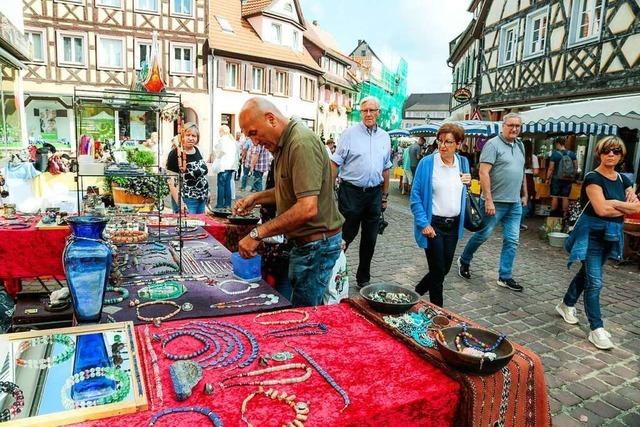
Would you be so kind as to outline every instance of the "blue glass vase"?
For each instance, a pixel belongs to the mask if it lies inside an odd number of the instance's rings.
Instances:
[[[98,323],[101,317],[104,296],[112,264],[112,251],[110,247],[101,237],[103,231],[108,221],[106,218],[91,216],[76,216],[65,219],[72,229],[72,234],[66,244],[63,255],[63,263],[68,285],[72,299],[77,324]]]
[[[78,335],[76,341],[76,348],[74,357],[73,374],[88,370],[92,368],[101,367],[107,367],[111,366],[104,338],[102,333],[92,333],[94,334]],[[96,377],[87,379],[73,385],[71,392],[71,396],[73,400],[83,400],[96,399],[103,396],[109,395],[115,391],[116,385],[115,381],[104,377]]]

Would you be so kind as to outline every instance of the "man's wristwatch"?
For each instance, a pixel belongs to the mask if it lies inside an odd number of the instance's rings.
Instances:
[[[258,227],[256,227],[252,229],[249,234],[250,238],[251,238],[257,241],[261,241],[262,240],[259,235],[257,228]]]

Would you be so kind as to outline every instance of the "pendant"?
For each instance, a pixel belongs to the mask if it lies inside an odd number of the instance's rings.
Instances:
[[[143,299],[154,301],[176,299],[183,295],[187,290],[186,286],[176,281],[167,281],[167,282],[152,284],[138,290],[138,296]]]
[[[174,391],[175,391],[177,400],[183,401],[192,395],[192,390],[202,378],[202,369],[198,363],[188,360],[183,360],[172,363],[169,369]]]

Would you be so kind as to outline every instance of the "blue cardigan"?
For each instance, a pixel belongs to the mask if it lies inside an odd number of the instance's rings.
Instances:
[[[422,159],[419,163],[415,174],[410,197],[411,210],[414,216],[414,233],[415,239],[419,247],[424,248],[428,248],[428,239],[422,234],[422,230],[427,226],[431,224],[432,212],[432,178],[435,153]],[[464,185],[461,194],[461,208],[458,234],[458,238],[461,239],[463,235],[464,225],[464,218],[466,202],[465,198],[467,189]],[[461,173],[469,173],[469,164],[467,159],[456,154],[456,156]]]

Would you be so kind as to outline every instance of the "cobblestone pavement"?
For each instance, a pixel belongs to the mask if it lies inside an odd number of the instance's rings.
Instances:
[[[611,334],[616,348],[610,351],[598,351],[586,338],[589,330],[581,298],[577,307],[580,324],[567,325],[556,312],[554,307],[561,299],[571,279],[577,270],[575,265],[570,272],[566,266],[567,257],[563,250],[553,248],[538,238],[536,228],[542,221],[529,220],[529,230],[522,233],[514,270],[514,278],[526,288],[520,294],[495,285],[501,242],[500,229],[478,250],[471,267],[472,280],[466,281],[457,275],[454,264],[445,282],[444,301],[445,306],[484,325],[506,334],[515,341],[537,352],[543,362],[554,426],[640,426],[640,271],[633,266],[617,267],[608,264],[605,269],[605,284],[601,297],[605,327]],[[416,245],[413,237],[412,218],[407,196],[400,196],[397,183],[392,181],[390,201],[385,217],[390,224],[383,235],[379,237],[372,265],[372,283],[385,282],[413,287],[427,271],[426,256]],[[350,271],[351,292],[355,293],[354,286],[358,257],[356,240],[347,253]],[[462,250],[470,233],[466,233],[463,241],[458,244],[456,258]]]

